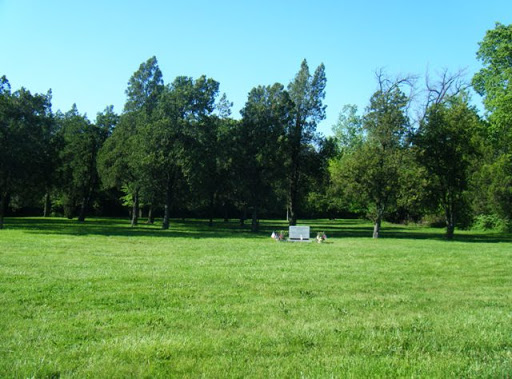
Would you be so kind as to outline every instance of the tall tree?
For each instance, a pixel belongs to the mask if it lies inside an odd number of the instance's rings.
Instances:
[[[12,93],[7,79],[4,75],[0,80],[0,229],[3,228],[5,214],[11,196],[16,193],[22,194],[35,188],[39,188],[45,173],[43,168],[45,164],[46,154],[49,150],[46,144],[53,128],[51,113],[51,94],[43,95],[37,94],[33,95],[27,90],[23,88]]]
[[[50,214],[52,206],[52,196],[58,189],[58,168],[61,164],[59,155],[63,145],[62,136],[60,132],[58,123],[54,121],[56,119],[49,108],[47,117],[48,121],[47,126],[44,130],[41,151],[44,157],[40,165],[40,172],[42,176],[42,180],[40,181],[44,195],[43,202],[43,217],[48,217]],[[51,89],[47,94],[48,101],[51,101]]]
[[[138,70],[130,77],[126,91],[127,99],[125,106],[124,113],[119,121],[119,125],[108,140],[100,154],[100,167],[103,183],[108,186],[116,185],[128,192],[132,199],[132,226],[137,225],[138,221],[141,186],[143,185],[142,168],[140,160],[141,152],[140,146],[146,141],[141,140],[141,130],[151,123],[164,87],[162,76],[156,57],[153,56],[141,64]]]
[[[141,162],[142,154],[140,147],[140,135],[138,118],[145,118],[145,115],[135,112],[129,112],[120,116],[120,118],[110,137],[108,137],[98,153],[98,171],[104,188],[116,188],[125,192],[132,200],[131,226],[136,226],[138,222],[139,206],[139,196],[143,181]]]
[[[405,94],[403,87],[412,85],[410,77],[393,80],[386,79],[381,71],[378,75],[379,90],[372,97],[363,120],[363,126],[368,135],[368,146],[366,150],[367,156],[369,180],[368,184],[372,206],[372,218],[374,222],[373,238],[379,238],[381,224],[386,208],[396,201],[402,160],[402,154],[406,141],[407,134],[410,130],[410,124],[407,112],[410,98]]]
[[[410,97],[405,94],[404,90],[412,85],[412,78],[408,77],[393,79],[388,78],[381,71],[377,75],[379,89],[372,95],[361,124],[364,130],[364,138],[357,138],[353,148],[346,149],[341,159],[331,170],[335,182],[352,205],[351,210],[365,213],[374,223],[373,238],[379,238],[381,225],[385,213],[396,206],[401,182],[400,177],[403,170],[404,159],[404,153],[407,146],[407,137],[410,130],[410,123],[407,113]]]
[[[252,208],[252,231],[258,231],[258,212],[265,203],[273,194],[273,187],[283,174],[283,144],[286,128],[290,123],[294,105],[291,101],[288,93],[281,84],[276,83],[272,86],[260,86],[252,89],[249,94],[247,102],[241,111],[242,119],[240,134],[243,145],[243,157],[239,162],[241,166],[238,171],[242,173],[242,183],[245,187],[248,205]],[[299,146],[303,155],[304,146]]]
[[[484,67],[474,75],[472,82],[474,88],[483,98],[483,102],[487,112],[488,122],[485,129],[486,152],[480,171],[477,175],[477,182],[480,186],[479,210],[488,213],[492,213],[510,223],[512,219],[512,192],[510,184],[512,180],[512,25],[504,25],[498,22],[494,29],[487,31],[476,55]]]
[[[325,96],[326,77],[324,64],[320,64],[311,76],[307,62],[303,60],[301,67],[294,79],[288,86],[289,95],[294,105],[293,112],[293,120],[289,125],[287,131],[288,150],[287,155],[288,195],[289,225],[295,225],[297,221],[297,209],[299,201],[301,181],[303,177],[304,172],[302,163],[304,154],[308,151],[309,145],[315,141],[317,124],[325,118],[325,111],[326,107],[323,103]]]
[[[462,215],[469,210],[467,195],[468,185],[471,174],[471,168],[477,153],[475,141],[479,124],[479,119],[475,109],[469,106],[467,96],[461,94],[456,96],[448,96],[441,102],[432,104],[428,109],[425,117],[421,122],[415,138],[415,143],[419,150],[418,160],[427,170],[429,181],[429,188],[435,200],[434,204],[438,205],[444,212],[446,223],[446,237],[452,240],[456,225]]]
[[[164,202],[164,216],[162,226],[165,230],[169,228],[170,214],[176,196],[175,192],[180,181],[186,177],[193,177],[195,168],[195,156],[200,125],[206,125],[208,118],[215,109],[215,99],[218,93],[219,84],[215,80],[202,76],[196,80],[189,77],[180,76],[164,89],[158,105],[156,118],[145,130],[145,141],[143,145],[146,150],[146,157],[144,161],[150,171],[159,174],[154,179],[154,183],[162,189]]]
[[[494,29],[487,32],[482,42],[477,53],[477,58],[481,61],[483,68],[474,75],[472,82],[475,89],[483,98],[483,102],[489,117],[491,132],[491,136],[502,151],[507,153],[511,152],[512,130],[512,25],[506,26],[498,22]]]
[[[234,131],[235,123],[230,119],[225,117],[228,113],[223,109],[219,114],[225,116],[213,115],[207,115],[203,117],[191,126],[195,128],[194,139],[194,144],[193,148],[189,150],[191,160],[190,165],[192,169],[187,171],[188,180],[194,194],[198,199],[200,204],[207,207],[208,212],[209,226],[213,226],[213,221],[216,205],[220,204],[225,206],[230,200],[229,192],[232,188],[231,176],[230,172],[232,168],[233,148],[231,135]],[[217,103],[216,106],[217,110],[227,104]]]
[[[91,203],[93,194],[97,189],[98,184],[97,159],[98,152],[105,138],[103,131],[97,126],[91,123],[86,116],[79,113],[75,104],[72,109],[63,115],[58,115],[57,120],[61,128],[64,144],[61,154],[62,202],[68,217],[72,217],[78,207],[78,221],[83,222],[85,219],[87,211]]]
[[[141,63],[138,70],[130,78],[126,92],[127,98],[125,105],[125,112],[137,112],[142,110],[149,114],[150,114],[155,110],[158,103],[159,97],[163,89],[163,76],[155,56],[153,56],[145,62]]]

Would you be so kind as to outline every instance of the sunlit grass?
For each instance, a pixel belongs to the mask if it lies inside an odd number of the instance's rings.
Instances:
[[[371,239],[371,225],[355,220],[305,222],[315,231],[326,231],[329,243],[279,243],[270,239],[271,230],[286,229],[285,222],[263,221],[261,233],[253,234],[233,223],[218,222],[210,229],[203,220],[174,220],[168,232],[144,224],[132,230],[125,220],[90,220],[84,224],[62,219],[6,219],[6,229],[0,232],[0,377],[92,376],[97,377],[155,376],[260,377],[368,377],[422,376],[427,377],[506,377],[512,375],[512,243],[508,235],[459,233],[455,242],[444,241],[442,229],[385,225],[380,241]]]

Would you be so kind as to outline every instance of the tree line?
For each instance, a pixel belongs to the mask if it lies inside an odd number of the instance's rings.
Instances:
[[[378,238],[382,221],[405,222],[429,221],[444,224],[447,238],[452,238],[456,227],[479,226],[506,229],[512,216],[512,108],[510,82],[512,75],[512,27],[497,23],[482,39],[477,55],[483,67],[468,84],[462,72],[443,72],[434,78],[426,77],[423,88],[418,88],[419,78],[411,75],[392,77],[381,71],[376,72],[376,89],[362,115],[354,105],[345,105],[330,137],[317,133],[317,124],[325,118],[325,68],[322,63],[312,73],[305,59],[289,84],[262,85],[251,89],[239,120],[231,117],[232,104],[219,90],[220,84],[212,78],[179,76],[169,83],[164,82],[156,57],[144,61],[127,82],[125,110],[118,115],[110,105],[92,122],[74,106],[67,112],[51,112],[51,92],[36,95],[23,88],[13,92],[5,75],[0,81],[0,229],[7,213],[29,208],[40,209],[44,216],[59,214],[82,221],[90,214],[111,215],[130,208],[131,224],[136,226],[142,214],[150,224],[160,216],[164,230],[169,228],[171,217],[190,215],[207,216],[212,224],[215,217],[239,218],[242,225],[249,219],[252,231],[258,230],[259,217],[288,217],[290,225],[295,225],[299,217],[367,217],[374,222],[373,237]],[[470,85],[482,97],[486,112],[482,118],[470,101]]]

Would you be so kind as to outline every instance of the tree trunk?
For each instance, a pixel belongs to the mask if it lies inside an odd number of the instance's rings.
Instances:
[[[381,225],[381,220],[379,219],[375,221],[374,225],[373,234],[373,238],[379,238],[380,231]]]
[[[247,218],[247,208],[245,205],[244,207],[240,214],[240,227],[244,227],[245,225],[245,221]]]
[[[154,217],[153,206],[151,203],[149,206],[148,213],[148,217],[147,224],[153,225],[154,223]]]
[[[162,229],[166,230],[169,229],[170,225],[170,210],[172,203],[172,184],[170,179],[169,178],[167,185],[165,198],[164,213],[163,221],[162,225]]]
[[[296,199],[296,193],[294,196],[292,191],[291,190],[290,195],[289,207],[288,220],[289,226],[294,226],[297,224],[296,205],[295,207]]]
[[[82,200],[82,201],[79,214],[78,216],[78,220],[79,222],[83,222],[85,221],[86,213],[88,206],[91,200],[92,190],[92,188],[90,188],[87,192],[87,193]]]
[[[299,170],[298,163],[292,163],[292,171],[290,181],[289,198],[289,202],[288,206],[289,210],[288,219],[289,226],[295,226],[297,223],[297,212],[296,214],[297,208],[298,197],[299,179]]]
[[[132,198],[133,203],[132,212],[132,216],[131,225],[132,227],[137,226],[138,222],[139,206],[139,193],[138,189],[133,193]]]
[[[299,114],[298,114],[295,121],[294,131],[291,137],[291,151],[290,155],[291,161],[290,172],[289,195],[289,221],[288,219],[289,226],[295,226],[297,222],[297,210],[298,196],[300,173],[300,162],[301,140],[303,125]]]
[[[451,224],[449,224],[448,226],[447,224],[446,235],[446,239],[448,240],[452,240],[454,236],[455,225]]]
[[[87,204],[88,202],[86,197],[85,196],[82,200],[80,207],[80,210],[78,216],[78,222],[83,222],[85,221],[85,217]]]
[[[209,203],[209,227],[211,227],[213,226],[213,222],[215,197],[215,193],[213,192],[211,192],[209,198],[210,196]]]
[[[224,214],[224,223],[228,223],[229,222],[229,218],[228,209],[226,204],[225,202],[223,206]]]
[[[452,240],[454,236],[455,224],[455,217],[453,209],[450,208],[452,207],[448,207],[448,208],[445,213],[446,213],[446,233],[445,238],[448,240]]]
[[[258,208],[256,207],[253,208],[252,216],[251,231],[253,232],[257,232],[259,229],[259,222],[257,212],[258,214]]]
[[[383,214],[383,210],[381,207],[377,212],[377,216],[374,223],[373,238],[375,239],[379,238]]]
[[[43,217],[49,217],[51,210],[51,200],[49,191],[47,191],[44,198],[43,211]]]

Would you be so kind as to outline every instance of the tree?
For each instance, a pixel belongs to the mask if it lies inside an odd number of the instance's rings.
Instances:
[[[193,148],[188,151],[191,153],[191,170],[187,173],[188,180],[193,192],[199,200],[199,204],[204,204],[208,210],[209,226],[213,226],[213,220],[216,203],[221,203],[225,206],[230,199],[229,192],[232,188],[231,175],[233,153],[233,146],[231,142],[231,137],[235,124],[232,119],[220,117],[217,115],[209,115],[204,117],[198,122],[193,125],[196,129]]]
[[[44,157],[39,165],[40,169],[42,190],[44,192],[43,207],[43,217],[48,217],[50,214],[52,206],[52,196],[58,189],[58,169],[61,163],[59,156],[63,143],[58,123],[54,120],[56,119],[49,108],[47,117],[48,119],[47,125],[44,129],[41,151]],[[47,95],[48,101],[51,101],[51,91],[49,91]]]
[[[131,226],[136,226],[138,222],[139,206],[139,196],[143,181],[141,164],[142,153],[140,149],[140,133],[137,126],[142,123],[136,119],[146,116],[135,112],[129,112],[120,116],[119,120],[110,137],[108,137],[98,153],[98,171],[104,188],[116,188],[125,192],[132,200]]]
[[[364,212],[374,223],[373,237],[378,238],[380,234],[381,223],[386,212],[395,208],[400,193],[401,181],[400,177],[403,170],[404,154],[407,147],[407,137],[410,131],[410,123],[407,113],[410,97],[405,94],[404,89],[412,86],[414,78],[408,77],[391,80],[380,71],[377,75],[379,88],[373,95],[362,119],[363,135],[355,132],[353,147],[345,149],[341,158],[331,169],[334,183],[351,205],[351,210],[360,213]]]
[[[290,124],[292,111],[294,106],[284,88],[281,84],[277,83],[271,86],[260,86],[252,89],[249,94],[247,102],[241,111],[242,117],[240,136],[244,147],[239,158],[239,171],[242,175],[241,185],[245,187],[246,200],[248,205],[252,208],[252,230],[257,232],[259,223],[258,213],[267,200],[272,196],[275,183],[279,182],[280,178],[284,175],[282,162],[284,157],[283,150],[283,143],[287,126]]]
[[[464,213],[468,213],[469,209],[467,194],[469,179],[471,175],[471,168],[477,154],[475,136],[478,129],[479,119],[475,109],[469,106],[467,95],[462,93],[458,95],[447,96],[440,102],[433,103],[427,110],[425,117],[421,122],[414,140],[418,149],[418,160],[427,170],[429,181],[429,188],[434,200],[433,205],[441,207],[444,213],[446,222],[446,239],[452,239],[455,227]]]
[[[477,53],[477,57],[484,67],[474,75],[472,82],[474,88],[483,98],[483,102],[487,112],[488,123],[483,133],[486,142],[484,159],[480,169],[475,178],[481,198],[477,200],[477,209],[482,212],[491,213],[508,222],[512,219],[512,193],[510,186],[512,179],[512,26],[497,23],[494,29],[487,31]]]
[[[191,178],[195,175],[198,142],[201,128],[208,124],[207,120],[215,108],[215,99],[218,93],[219,84],[215,80],[202,76],[196,80],[189,77],[179,76],[163,90],[156,113],[155,121],[149,124],[144,131],[144,144],[145,154],[144,163],[149,171],[157,174],[154,181],[164,193],[164,216],[162,227],[167,230],[169,226],[171,208],[175,199],[175,193],[180,181],[186,177]]]
[[[299,201],[301,181],[304,173],[302,163],[304,154],[309,148],[308,146],[315,141],[317,124],[325,118],[325,112],[326,106],[322,104],[325,97],[325,87],[326,83],[325,68],[323,64],[320,64],[313,75],[310,74],[308,65],[306,60],[303,60],[301,67],[294,79],[288,86],[288,90],[290,98],[294,105],[292,113],[292,117],[293,121],[289,124],[286,132],[287,138],[287,153],[286,170],[288,177],[288,193],[289,225],[295,225],[297,221],[297,209]]]
[[[489,145],[485,145],[484,148],[483,158],[471,178],[472,193],[473,195],[472,204],[477,215],[491,216],[488,219],[493,219],[503,224],[503,229],[510,229],[512,216],[512,154],[502,154],[497,157],[494,156],[494,150]]]
[[[335,196],[333,196],[332,190],[330,172],[330,164],[340,155],[339,148],[339,142],[336,137],[325,137],[318,140],[318,147],[311,146],[306,160],[307,170],[306,182],[304,188],[306,191],[306,202],[303,209],[307,212],[308,217],[325,217],[334,218],[339,213],[340,205]]]
[[[483,68],[474,75],[472,82],[474,88],[483,98],[483,102],[489,117],[491,131],[490,135],[500,150],[506,153],[510,153],[512,137],[512,25],[506,26],[497,22],[495,29],[487,31],[483,41],[479,43],[479,49],[477,53],[477,58],[483,63]]]
[[[13,194],[22,194],[39,188],[43,182],[45,172],[42,168],[45,164],[46,154],[49,150],[47,144],[53,128],[51,113],[51,92],[45,95],[37,94],[33,95],[27,90],[23,88],[12,93],[7,77],[3,76],[0,80],[0,230],[4,224],[4,217],[10,199]]]
[[[163,89],[163,76],[155,56],[153,56],[145,62],[141,63],[138,70],[130,78],[126,92],[127,98],[125,105],[125,112],[139,111],[143,110],[150,116],[155,109],[158,103],[159,97]]]
[[[104,130],[90,122],[85,115],[81,115],[74,104],[70,111],[63,115],[58,115],[58,120],[62,134],[64,145],[61,151],[61,185],[62,195],[61,199],[66,214],[69,218],[73,217],[76,208],[78,207],[78,221],[83,222],[85,219],[87,210],[91,202],[92,197],[98,186],[97,156],[105,137]]]
[[[374,222],[374,228],[373,237],[378,239],[384,214],[388,206],[393,205],[397,198],[404,146],[406,145],[406,138],[410,129],[410,124],[407,112],[410,98],[404,92],[403,88],[412,86],[412,78],[408,77],[392,80],[388,79],[380,72],[377,76],[379,84],[379,89],[372,97],[363,120],[363,126],[368,136],[367,147],[364,151],[363,157],[368,163],[368,171],[363,177],[367,178],[368,192],[371,203],[371,217]]]
[[[130,77],[126,93],[127,97],[124,114],[120,118],[118,127],[113,131],[111,136],[107,141],[99,156],[101,177],[105,186],[116,186],[129,192],[132,199],[132,212],[131,225],[135,226],[138,222],[140,194],[144,181],[142,177],[141,154],[140,146],[144,143],[140,131],[151,122],[164,86],[162,76],[156,57],[153,56],[141,64],[138,70]]]
[[[346,166],[349,162],[349,156],[362,148],[366,138],[362,123],[363,119],[358,113],[357,106],[348,104],[343,106],[342,110],[339,115],[337,122],[332,128],[336,150],[328,163],[329,182],[329,186],[327,190],[331,199],[331,207],[339,211],[357,212],[361,211],[350,202],[350,197],[347,193],[345,186],[348,179],[345,172]]]

